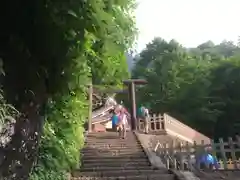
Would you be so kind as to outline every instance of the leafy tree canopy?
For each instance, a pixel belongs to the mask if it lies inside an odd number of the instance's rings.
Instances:
[[[139,103],[150,103],[152,111],[159,113],[168,112],[185,123],[211,137],[225,137],[232,136],[238,132],[240,122],[238,113],[240,97],[238,92],[240,88],[240,70],[239,47],[228,41],[224,41],[218,45],[214,45],[211,41],[202,44],[195,48],[188,49],[183,47],[175,41],[168,42],[160,38],[155,38],[152,42],[148,44],[144,50],[138,55],[138,59],[135,67],[133,70],[133,78],[144,78],[148,81],[148,85],[138,88],[137,99]]]

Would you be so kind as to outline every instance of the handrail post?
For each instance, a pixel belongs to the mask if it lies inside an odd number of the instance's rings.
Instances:
[[[131,119],[132,123],[131,121],[132,126],[132,130],[138,130],[137,126],[136,113],[136,102],[135,87],[135,83],[133,82],[132,81],[130,85],[131,103]]]
[[[167,114],[163,113],[163,129],[166,130],[166,123],[167,125],[166,115]]]

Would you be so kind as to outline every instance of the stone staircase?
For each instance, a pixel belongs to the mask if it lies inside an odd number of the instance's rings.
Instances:
[[[145,153],[142,148],[140,143],[132,132],[127,132],[127,139],[119,139],[117,132],[105,132],[101,133],[92,133],[88,135],[86,142],[85,147],[82,151],[82,163],[81,170],[79,170],[72,172],[72,180],[88,179],[92,179],[104,180],[108,179],[115,180],[119,179],[126,180],[124,179],[135,180],[153,180],[157,179],[162,180],[174,180],[175,176],[166,169],[155,169],[151,166]]]

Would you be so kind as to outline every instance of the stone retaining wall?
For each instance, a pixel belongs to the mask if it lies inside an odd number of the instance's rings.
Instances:
[[[137,138],[145,152],[153,168],[160,169],[166,169],[166,167],[159,156],[158,157],[154,151],[154,149],[159,139],[157,135],[143,134],[135,132],[135,134]],[[200,180],[199,178],[195,176],[192,172],[186,171],[188,172],[182,171],[170,170],[176,177],[179,180]],[[164,136],[165,135],[161,135],[159,136]],[[160,137],[162,138],[164,137]],[[168,136],[167,138],[169,138]]]

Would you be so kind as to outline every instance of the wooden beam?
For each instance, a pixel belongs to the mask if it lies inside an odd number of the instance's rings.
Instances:
[[[127,79],[129,80],[125,80],[122,82],[126,85],[130,85],[129,84],[133,83],[137,85],[137,84],[141,85],[139,84],[147,84],[147,81],[143,79]]]

